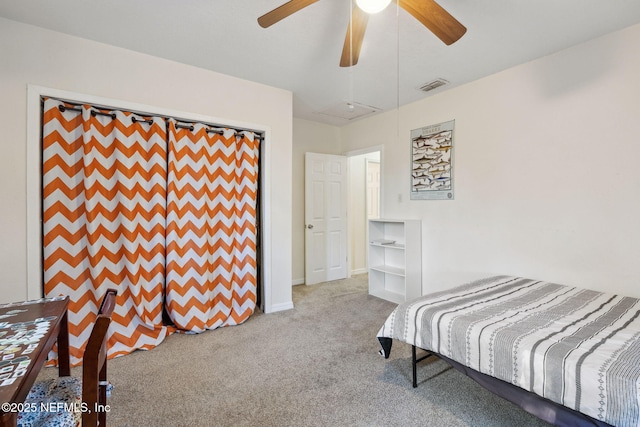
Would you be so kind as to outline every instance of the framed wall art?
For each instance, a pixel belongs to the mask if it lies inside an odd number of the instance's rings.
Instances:
[[[453,160],[454,120],[412,130],[411,135],[411,163],[412,167],[410,196],[411,200],[453,200],[454,196],[453,177]]]

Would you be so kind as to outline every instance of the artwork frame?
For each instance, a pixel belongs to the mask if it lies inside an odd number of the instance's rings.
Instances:
[[[453,160],[455,120],[452,120],[412,130],[410,134],[411,148],[411,177],[410,200],[454,200]]]

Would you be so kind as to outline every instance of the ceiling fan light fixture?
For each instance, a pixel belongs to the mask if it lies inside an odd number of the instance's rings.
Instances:
[[[357,6],[365,12],[370,14],[374,14],[379,12],[383,10],[390,4],[391,0],[356,0]]]

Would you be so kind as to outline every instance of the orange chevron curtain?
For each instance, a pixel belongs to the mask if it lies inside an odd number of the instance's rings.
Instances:
[[[256,222],[259,147],[259,139],[251,132],[238,133],[230,129],[213,129],[198,123],[189,128],[178,128],[174,119],[169,121],[169,131],[167,246],[167,308],[169,316],[178,328],[189,331],[198,332],[222,326],[240,324],[255,311],[257,282]]]
[[[89,105],[68,109],[61,101],[45,98],[43,122],[43,241],[44,292],[46,296],[70,295],[69,324],[71,361],[74,366],[79,364],[101,299],[108,287],[117,287],[118,293],[109,340],[109,355],[113,357],[139,349],[147,349],[158,345],[172,330],[162,323],[163,296],[164,290],[166,191],[166,127],[164,119],[155,117],[146,122],[137,121],[133,114],[120,111],[101,114]]]
[[[159,345],[175,328],[193,332],[241,323],[255,311],[257,290],[257,201],[259,137],[251,132],[242,132],[226,129],[210,132],[210,126],[195,123],[192,130],[178,125],[175,120],[161,117],[141,117],[129,112],[115,110],[101,111],[89,105],[74,107],[55,99],[45,98],[43,108],[43,247],[44,291],[46,296],[70,295],[69,320],[71,361],[73,366],[79,365],[101,297],[107,288],[116,287],[119,291],[110,334],[108,354],[110,358]],[[163,323],[163,305],[175,325],[168,326]]]

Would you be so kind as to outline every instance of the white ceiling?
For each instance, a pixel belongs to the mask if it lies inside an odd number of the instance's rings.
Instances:
[[[450,47],[444,44],[406,12],[393,4],[381,13],[370,18],[359,61],[355,67],[341,68],[338,64],[350,15],[351,0],[321,0],[264,30],[257,23],[256,18],[287,1],[279,0],[0,0],[0,16],[22,22],[105,43],[293,91],[295,117],[341,126],[353,120],[346,108],[348,103],[356,103],[355,116],[369,106],[383,112],[428,96],[417,88],[436,78],[446,79],[450,84],[428,93],[434,94],[640,22],[640,0],[439,0],[440,4],[468,28],[467,33]],[[338,118],[321,112],[338,113],[346,118]]]

